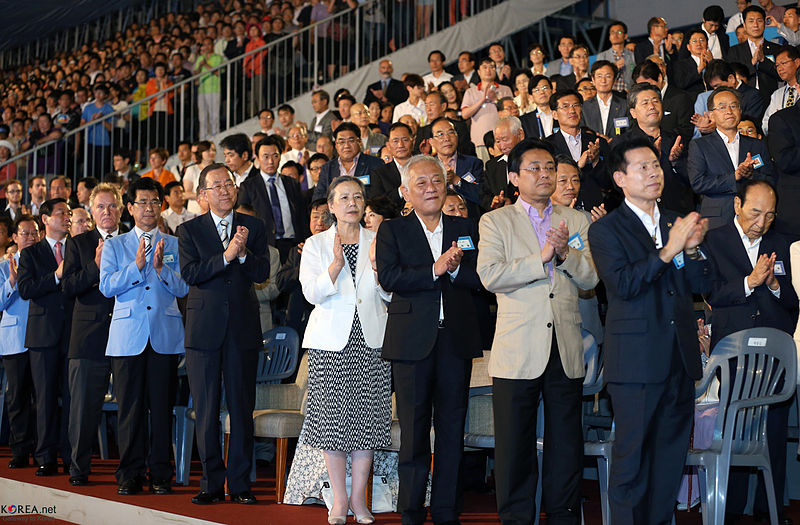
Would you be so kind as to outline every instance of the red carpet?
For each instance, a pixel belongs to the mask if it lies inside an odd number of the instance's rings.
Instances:
[[[34,476],[35,468],[7,469],[10,453],[7,447],[1,447],[0,452],[0,477],[104,499],[220,523],[239,524],[291,525],[302,524],[326,524],[326,511],[324,507],[315,505],[303,506],[279,505],[275,503],[274,468],[258,469],[258,480],[253,487],[253,492],[259,500],[259,505],[249,506],[228,503],[206,506],[196,506],[189,499],[199,491],[200,467],[198,461],[193,464],[191,483],[188,487],[176,486],[173,494],[165,496],[154,496],[148,493],[127,497],[116,495],[117,484],[114,475],[116,460],[94,460],[90,487],[71,487],[66,474],[45,478]],[[464,512],[461,517],[461,523],[473,525],[498,523],[493,494],[488,492],[466,492],[464,499]],[[586,480],[584,484],[584,509],[586,525],[601,525],[599,495],[596,482]],[[677,521],[678,525],[700,525],[702,521],[698,512],[678,512]],[[376,515],[378,524],[400,524],[400,518],[397,513]],[[800,525],[800,502],[793,501],[789,513],[796,524]],[[22,516],[0,515],[0,522],[18,522]],[[70,523],[43,516],[40,521],[30,515],[25,517],[36,521],[54,523]],[[10,504],[0,495],[0,504]],[[40,506],[48,502],[37,502]],[[349,523],[355,523],[351,516]]]

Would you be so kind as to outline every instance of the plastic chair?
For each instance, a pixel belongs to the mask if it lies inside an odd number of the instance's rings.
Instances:
[[[263,334],[264,350],[259,356],[256,384],[275,384],[292,375],[297,367],[299,354],[299,336],[293,328],[286,326],[282,326],[271,329]]]
[[[713,349],[702,379],[696,386],[698,396],[706,391],[711,380],[718,376],[720,381],[720,404],[711,448],[703,450],[691,449],[685,464],[698,467],[703,525],[724,525],[726,498],[730,466],[754,466],[761,470],[764,478],[771,523],[777,523],[777,509],[766,437],[767,418],[769,405],[785,401],[793,395],[797,386],[797,361],[795,343],[788,334],[773,328],[751,328],[726,336]],[[735,377],[730,377],[735,364]]]
[[[100,458],[104,460],[108,458],[108,416],[116,416],[118,408],[117,401],[113,392],[113,375],[109,375],[109,386],[104,398],[100,423],[98,427],[98,438]]]

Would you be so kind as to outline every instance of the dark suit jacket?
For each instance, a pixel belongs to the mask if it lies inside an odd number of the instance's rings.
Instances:
[[[376,168],[373,172],[371,176],[372,197],[385,196],[401,207],[404,205],[404,199],[398,194],[398,189],[401,185],[401,176],[396,163],[393,161]]]
[[[681,135],[683,145],[688,144],[692,137],[694,132],[694,127],[690,120],[694,112],[694,99],[687,93],[668,83],[668,85],[663,98],[662,105],[664,112],[664,116],[661,123],[662,128]]]
[[[256,210],[257,215],[266,225],[267,243],[275,247],[276,239],[276,228],[266,183],[258,170],[254,170],[241,184],[238,195],[238,204],[248,204]],[[306,200],[299,182],[289,176],[279,175],[285,190],[291,213],[291,220],[295,233],[295,239],[302,240],[308,236],[309,221]]]
[[[407,100],[408,96],[408,92],[403,82],[392,78],[389,82],[384,94],[390,103],[391,103],[395,106]],[[379,81],[368,86],[363,103],[368,106],[372,101],[380,101],[373,95],[372,90],[381,90],[381,82]]]
[[[793,334],[797,317],[794,312],[797,307],[798,299],[791,282],[789,243],[781,234],[770,230],[761,238],[758,255],[776,253],[776,261],[783,262],[786,275],[776,277],[780,286],[780,298],[776,297],[769,289],[766,284],[756,287],[749,296],[745,298],[744,279],[753,269],[737,230],[732,222],[719,228],[709,231],[704,242],[704,248],[710,259],[713,279],[713,285],[707,299],[713,310],[713,328],[711,338],[712,348],[722,338],[739,330],[757,327],[771,327]]]
[[[556,85],[557,91],[576,89],[577,84],[578,80],[574,72],[570,74],[565,76],[559,76],[556,81]],[[587,76],[581,78],[588,78],[588,72]]]
[[[314,199],[323,198],[327,198],[328,189],[331,181],[340,175],[339,161],[338,158],[334,158],[322,166],[318,180],[314,190]],[[366,199],[373,197],[372,180],[372,173],[383,165],[383,161],[376,157],[361,153],[359,155],[354,174],[356,178],[370,176],[370,184],[366,185],[367,193]]]
[[[756,78],[758,81],[758,89],[766,99],[777,89],[780,79],[777,73],[775,63],[767,58],[755,66],[752,65],[752,55],[750,51],[749,43],[746,41],[730,48],[725,58],[729,62],[739,62],[743,64],[747,67],[751,77],[750,81],[747,83],[756,88]],[[764,55],[770,55],[777,56],[780,50],[781,46],[765,40],[764,43]]]
[[[316,143],[317,138],[322,135],[332,136],[332,122],[337,119],[337,115],[333,109],[332,109],[321,118],[318,123],[316,114],[310,124],[308,130],[308,138],[309,148]],[[321,126],[321,131],[316,131],[317,125]]]
[[[800,208],[797,204],[800,200],[800,103],[791,107],[780,110],[772,115],[769,120],[769,132],[768,139],[769,149],[772,155],[777,173],[777,191],[779,196],[775,226],[776,230],[794,238],[800,237]]]
[[[697,261],[684,257],[684,268],[678,269],[672,262],[664,263],[658,256],[658,252],[650,235],[634,212],[625,203],[590,226],[588,237],[597,271],[606,288],[608,304],[604,345],[606,380],[612,382],[635,383],[656,383],[666,380],[670,371],[673,353],[679,351],[687,375],[696,381],[702,374],[696,321],[693,312],[692,293],[705,293],[710,285],[708,261]],[[678,215],[661,209],[660,228],[663,244],[667,244],[670,226]]]
[[[466,122],[462,120],[455,120],[447,119],[453,124],[459,139],[457,149],[459,154],[475,156],[476,152],[475,147],[471,140],[469,128]],[[432,133],[432,125],[429,124],[420,128],[417,133],[414,146],[414,154],[419,153],[420,144],[425,140],[431,139]]]
[[[615,118],[626,118],[628,123],[627,127],[619,127],[619,136],[627,132],[632,122],[628,109],[627,102],[623,97],[612,94],[608,118],[604,128],[602,122],[599,104],[596,96],[583,104],[582,115],[583,124],[595,132],[612,138],[618,135],[615,123]]]
[[[636,44],[634,51],[634,58],[637,65],[645,61],[650,55],[654,54],[654,50],[653,43],[646,37],[644,40]],[[669,68],[669,66],[671,61],[677,58],[677,50],[674,46],[672,54],[667,53],[665,48],[665,60]]]
[[[95,253],[100,236],[96,228],[85,233],[68,239],[66,243],[62,283],[63,293],[68,297],[74,299],[71,333],[68,358],[83,358],[100,359],[104,357],[107,343],[110,323],[114,305],[114,298],[107,298],[99,291],[100,271],[94,261]],[[128,231],[122,227],[120,233]]]
[[[545,138],[545,133],[538,116],[539,110],[538,109],[527,113],[519,117],[521,122],[525,138]],[[554,114],[553,130],[554,134],[558,130],[559,126]]]
[[[54,276],[57,266],[55,256],[46,238],[20,252],[17,287],[21,298],[30,300],[25,340],[25,348],[36,348],[53,347],[68,341],[72,314],[72,301],[65,296],[62,289],[63,282],[56,284]]]
[[[737,182],[735,178],[736,166],[732,165],[727,149],[720,135],[716,131],[691,141],[689,145],[688,158],[688,173],[690,182],[695,193],[703,196],[700,208],[701,215],[709,218],[709,228],[712,229],[731,222],[734,216],[733,199],[737,191]],[[754,171],[753,178],[773,182],[773,171],[768,150],[764,142],[758,139],[740,135],[739,156],[739,163],[745,160],[748,152],[761,155],[764,165]]]
[[[660,133],[661,145],[659,160],[664,176],[664,188],[661,195],[660,204],[663,208],[684,215],[696,209],[695,197],[690,184],[687,171],[687,157],[686,148],[674,166],[669,159],[670,151],[674,145],[678,135],[663,128]],[[635,120],[630,130],[621,140],[628,140],[638,138],[647,138],[653,141],[651,137],[641,130]]]
[[[757,123],[762,120],[768,104],[768,99],[763,96],[760,90],[758,90],[746,83],[742,83],[737,89],[742,94],[742,114],[757,119]]]
[[[269,276],[269,258],[264,223],[257,218],[234,212],[232,231],[239,225],[248,227],[247,252],[244,264],[235,259],[225,267],[223,256],[224,248],[215,227],[212,214],[208,212],[182,224],[178,230],[179,238],[179,257],[182,277],[189,286],[187,298],[185,347],[200,350],[214,350],[222,347],[226,333],[235,338],[238,350],[262,349],[262,332],[260,323],[259,306],[253,283],[266,281]]]
[[[294,329],[302,336],[310,314],[315,306],[306,301],[299,279],[299,272],[301,256],[297,249],[292,249],[287,258],[275,276],[275,283],[280,293],[287,297],[286,304],[286,324]]]
[[[606,167],[606,163],[609,153],[608,143],[603,139],[598,137],[596,133],[584,126],[581,130],[581,152],[586,150],[590,142],[600,139],[600,158],[595,167],[588,163],[581,172],[581,187],[579,192],[578,201],[583,209],[590,210],[595,206],[605,203],[606,210],[614,209],[620,200],[611,195],[614,190],[612,179]],[[556,149],[556,153],[572,157],[562,133],[555,132],[545,139]]]
[[[686,57],[673,61],[672,72],[670,79],[676,86],[685,91],[695,98],[698,94],[707,90],[703,75],[697,71],[697,64],[691,56]]]
[[[477,71],[473,71],[473,73],[471,77],[467,87],[472,87],[470,86],[476,85],[480,82],[480,78]],[[453,76],[452,82],[462,80],[466,80],[463,74],[459,72]]]
[[[473,294],[480,290],[481,284],[476,271],[477,250],[465,250],[456,278],[452,280],[448,273],[434,280],[432,269],[434,262],[422,225],[414,212],[406,216],[382,222],[377,235],[376,260],[379,281],[384,290],[394,294],[388,308],[388,316],[382,353],[382,358],[414,361],[423,359],[430,354],[438,337],[440,308],[440,297],[443,302],[445,329],[449,331],[454,351],[465,360],[481,355],[480,335]],[[444,253],[459,237],[469,236],[477,249],[478,233],[474,222],[468,219],[442,215],[442,245]]]
[[[467,203],[471,203],[475,205],[475,212],[480,202],[480,185],[484,176],[484,170],[483,163],[478,157],[469,156],[458,154],[456,162],[456,175],[461,178],[460,185],[454,185],[453,189],[466,199]],[[474,183],[467,180],[470,174],[474,180]]]
[[[484,177],[480,187],[481,210],[484,212],[490,211],[492,199],[504,190],[504,196],[514,202],[516,199],[516,194],[519,190],[508,180],[507,169],[507,161],[502,159],[502,157],[495,157],[486,162]]]

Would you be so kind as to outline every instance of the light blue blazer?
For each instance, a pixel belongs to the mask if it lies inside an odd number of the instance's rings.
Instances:
[[[28,351],[24,346],[25,335],[28,317],[29,301],[21,299],[16,286],[12,288],[9,282],[9,261],[0,262],[0,281],[2,285],[0,301],[0,309],[3,313],[0,322],[0,356],[18,354]],[[19,263],[19,252],[13,257]]]
[[[110,327],[106,355],[115,357],[139,355],[143,352],[149,340],[155,352],[162,354],[184,354],[184,328],[175,297],[184,297],[188,292],[188,286],[181,277],[178,256],[178,241],[176,237],[162,234],[158,229],[152,242],[153,252],[159,240],[164,239],[164,263],[160,277],[152,265],[152,251],[144,267],[140,272],[135,261],[139,243],[134,229],[126,233],[105,241],[102,252],[99,289],[104,296],[116,298]]]

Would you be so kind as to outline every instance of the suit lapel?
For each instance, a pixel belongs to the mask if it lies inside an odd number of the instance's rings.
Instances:
[[[629,230],[633,236],[639,240],[641,244],[651,249],[655,249],[655,244],[651,236],[646,229],[637,215],[630,209],[625,202],[619,206],[620,211],[624,214],[625,218],[624,224]],[[662,245],[666,244],[668,238],[669,228],[671,225],[662,214],[659,226],[662,234]]]
[[[356,279],[355,277],[356,288],[368,268],[371,270],[371,265],[369,259],[369,255],[370,243],[368,243],[366,229],[360,226],[358,253],[356,268]]]
[[[726,146],[719,134],[715,131],[710,135],[712,136],[711,143],[716,150],[718,155],[722,157],[727,165],[728,165],[730,170],[734,170],[736,166],[733,166]],[[740,140],[740,157],[742,151],[741,144]]]
[[[409,236],[417,238],[417,242],[424,243],[421,245],[426,247],[425,253],[431,264],[435,262],[428,243],[427,236],[423,228],[422,222],[416,214],[416,212],[413,212],[406,216],[407,223],[409,227]],[[444,234],[443,239],[444,241]]]

